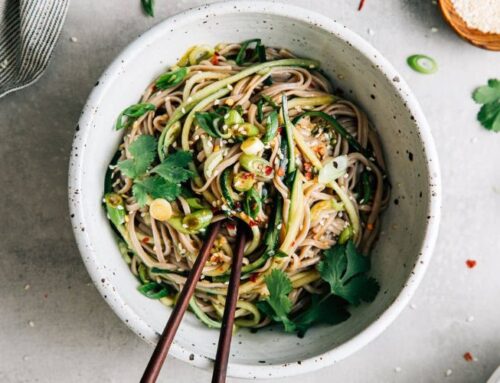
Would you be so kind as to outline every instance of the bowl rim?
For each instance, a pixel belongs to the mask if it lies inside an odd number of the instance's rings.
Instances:
[[[331,365],[357,351],[380,335],[396,318],[408,303],[422,279],[429,264],[438,234],[441,202],[441,181],[438,157],[429,126],[419,104],[401,75],[394,68],[373,46],[343,25],[321,14],[294,5],[257,0],[239,0],[213,3],[181,12],[162,21],[134,40],[116,57],[99,78],[99,86],[92,90],[83,109],[74,138],[70,160],[68,186],[70,214],[74,233],[81,256],[94,284],[102,296],[114,297],[106,300],[118,317],[137,334],[151,344],[156,343],[158,334],[130,308],[112,285],[100,283],[106,272],[96,266],[98,256],[92,249],[92,241],[87,232],[81,230],[86,224],[86,215],[83,208],[83,196],[77,192],[81,188],[85,146],[97,108],[111,83],[115,81],[122,65],[137,54],[152,41],[169,29],[178,27],[184,23],[195,22],[202,19],[208,12],[219,15],[235,13],[265,13],[307,23],[313,27],[323,29],[351,45],[374,64],[382,74],[391,82],[395,77],[399,78],[398,86],[394,88],[413,115],[422,145],[429,174],[428,182],[429,198],[428,219],[418,258],[408,279],[394,302],[376,319],[362,331],[344,343],[322,354],[295,363],[268,365],[253,365],[230,362],[228,368],[229,376],[243,378],[272,378],[292,376],[309,372]],[[174,342],[171,348],[170,355],[198,367],[206,368],[211,366],[211,361],[192,350],[184,349]],[[190,354],[196,354],[194,360],[190,358]]]

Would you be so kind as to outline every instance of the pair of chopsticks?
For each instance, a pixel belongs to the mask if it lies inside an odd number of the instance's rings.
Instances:
[[[214,242],[220,230],[222,221],[211,224],[207,239],[204,243],[176,303],[163,332],[147,366],[140,382],[143,383],[155,383],[168,353],[169,349],[201,275],[204,266],[207,260]],[[236,303],[237,303],[243,255],[246,238],[246,234],[241,224],[238,231],[238,240],[237,251],[232,263],[231,272],[222,323],[212,379],[212,383],[222,383],[226,381],[227,367],[235,315]]]

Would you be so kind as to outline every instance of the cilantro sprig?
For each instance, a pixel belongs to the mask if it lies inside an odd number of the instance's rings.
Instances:
[[[477,115],[478,121],[487,129],[496,132],[500,132],[500,79],[490,79],[487,84],[487,85],[479,87],[474,91],[472,96],[475,102],[482,105]]]
[[[150,135],[140,135],[137,139],[130,144],[128,149],[133,158],[117,162],[119,168],[127,177],[134,179],[144,174],[150,167],[156,156],[156,139]]]
[[[370,260],[358,252],[353,242],[349,241],[346,245],[336,245],[323,253],[324,259],[318,263],[317,269],[322,279],[326,281],[330,286],[330,292],[344,299],[353,305],[359,305],[361,301],[370,302],[374,300],[379,290],[379,285],[374,279],[365,275],[370,269]]]
[[[321,323],[332,325],[338,324],[348,319],[350,315],[347,309],[347,304],[358,305],[363,301],[370,302],[374,300],[379,290],[379,285],[374,279],[365,275],[370,268],[369,259],[358,252],[353,242],[349,241],[346,245],[336,245],[323,253],[323,260],[318,264],[317,268],[322,279],[328,283],[330,291],[323,295],[312,295],[310,304],[306,309],[295,315],[291,314],[293,304],[289,297],[293,289],[291,281],[283,271],[275,269],[265,278],[266,285],[269,291],[269,296],[264,300],[258,303],[258,308],[271,319],[276,322],[282,323],[286,332],[296,332],[301,336],[313,325]]]
[[[132,158],[118,162],[118,167],[122,173],[133,180],[132,193],[138,204],[142,207],[147,203],[149,196],[153,198],[164,198],[170,201],[174,201],[182,192],[181,183],[187,181],[193,176],[193,172],[187,168],[192,159],[192,154],[187,151],[178,151],[167,156],[163,162],[151,168],[157,157],[156,151],[157,141],[152,135],[141,135],[135,141],[130,144],[129,149]]]
[[[265,279],[266,284],[269,291],[269,295],[264,302],[259,302],[259,307],[264,313],[277,322],[282,322],[287,332],[294,332],[296,329],[295,324],[289,319],[288,315],[292,308],[292,302],[287,295],[293,290],[291,282],[287,275],[282,270],[274,269]]]

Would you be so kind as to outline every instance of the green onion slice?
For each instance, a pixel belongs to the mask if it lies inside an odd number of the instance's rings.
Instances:
[[[171,71],[163,74],[157,79],[155,84],[157,88],[162,90],[176,86],[182,82],[183,82],[185,78],[188,73],[188,68],[183,67],[176,70]]]
[[[432,58],[428,56],[420,54],[415,54],[407,58],[407,62],[410,67],[414,70],[420,73],[425,74],[432,74],[436,72],[438,68],[436,61]]]
[[[118,130],[126,128],[136,119],[140,117],[144,114],[149,111],[154,111],[156,108],[154,104],[148,103],[141,103],[135,104],[130,106],[120,113],[120,114],[115,125],[115,129]],[[126,117],[126,121],[124,123],[124,117]]]

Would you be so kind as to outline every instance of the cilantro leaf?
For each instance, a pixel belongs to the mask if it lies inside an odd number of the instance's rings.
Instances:
[[[148,195],[149,195],[153,198],[164,198],[170,201],[175,200],[181,192],[181,188],[180,185],[168,181],[159,176],[153,176],[151,177],[147,177],[143,179],[135,181],[132,189],[134,197],[139,205],[142,207],[147,203]]]
[[[491,130],[495,132],[500,132],[500,99],[495,102],[484,104],[481,108],[477,116],[479,121],[486,129]]]
[[[221,137],[220,133],[218,130],[218,125],[223,121],[223,117],[217,113],[211,112],[195,112],[195,118],[196,122],[208,135],[212,137],[217,138]]]
[[[500,98],[500,80],[496,79],[490,79],[487,85],[479,87],[473,92],[473,100],[480,104],[485,104],[493,102]]]
[[[338,324],[346,320],[350,317],[350,313],[346,309],[346,303],[341,299],[333,295],[328,295],[324,297],[321,297],[317,295],[313,295],[311,305],[294,319],[295,326],[299,333],[299,335],[304,335],[305,333],[312,325],[322,323],[332,325]]]
[[[292,290],[292,285],[290,280],[286,274],[282,271],[274,268],[269,275],[265,279],[266,284],[269,291],[269,297],[263,302],[258,302],[258,308],[275,321],[283,323],[287,332],[294,332],[296,329],[294,323],[289,319],[288,315],[292,308],[292,303],[288,296],[288,295]]]
[[[490,79],[487,85],[479,87],[474,91],[472,97],[476,103],[483,104],[477,115],[478,121],[487,129],[496,132],[500,132],[500,80],[496,79]]]
[[[178,151],[174,153],[169,155],[168,155],[164,161],[159,165],[153,168],[152,172],[159,175],[169,182],[178,183],[186,181],[193,176],[193,172],[185,167],[192,161],[192,153],[188,151]]]
[[[152,135],[142,135],[129,145],[129,150],[133,158],[118,162],[118,166],[122,172],[124,174],[128,177],[134,179],[144,174],[148,169],[156,156],[156,149],[157,145],[156,140]]]
[[[354,305],[358,305],[363,301],[370,302],[374,300],[379,290],[379,285],[373,278],[367,277],[365,273],[370,270],[370,263],[368,258],[357,252],[354,242],[350,241],[345,245],[338,244],[324,252],[324,259],[318,264],[317,269],[319,271],[321,278],[330,284],[331,293],[336,295],[344,299]]]

